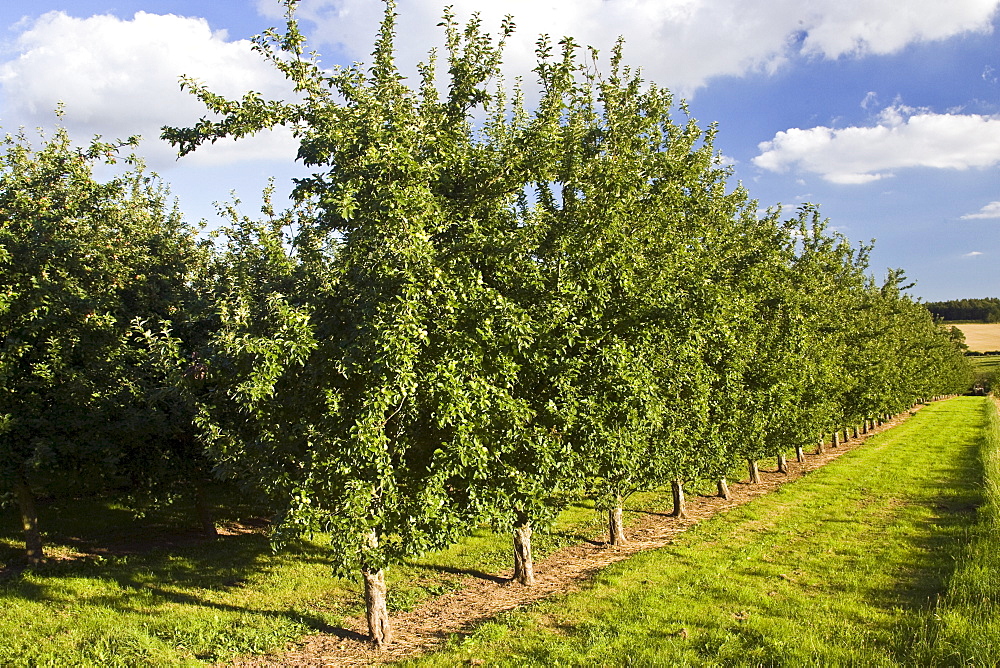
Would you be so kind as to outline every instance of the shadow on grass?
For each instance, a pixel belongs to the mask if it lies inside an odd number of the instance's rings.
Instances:
[[[320,615],[304,610],[267,605],[267,592],[261,592],[262,605],[244,604],[235,597],[233,602],[214,600],[211,592],[239,591],[252,579],[271,574],[292,559],[300,566],[332,564],[327,547],[299,540],[275,556],[268,539],[251,520],[240,520],[239,524],[249,532],[209,537],[191,527],[186,514],[175,511],[143,519],[99,499],[45,504],[45,563],[29,567],[24,558],[22,537],[13,511],[0,520],[0,600],[63,604],[108,609],[118,613],[156,617],[161,605],[182,605],[239,614],[290,620],[315,632],[358,641],[365,638],[351,630],[332,625]]]
[[[331,624],[321,616],[302,609],[258,607],[214,600],[197,594],[197,590],[223,591],[239,589],[250,577],[279,568],[264,536],[226,536],[193,549],[154,553],[135,558],[62,562],[50,562],[31,569],[23,569],[0,583],[0,599],[17,598],[28,601],[105,608],[124,615],[156,616],[160,605],[180,605],[269,619],[281,619],[301,625],[311,632],[327,634],[342,639],[366,641],[367,637],[352,630]],[[63,576],[115,583],[115,591],[88,596],[61,586]],[[325,548],[300,543],[283,558],[294,558],[297,563],[329,563]]]

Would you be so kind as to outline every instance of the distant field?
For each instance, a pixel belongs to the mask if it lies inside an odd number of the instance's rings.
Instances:
[[[977,324],[955,324],[963,333],[966,339],[966,343],[971,351],[976,352],[995,351],[1000,349],[1000,323],[984,324],[979,323]]]

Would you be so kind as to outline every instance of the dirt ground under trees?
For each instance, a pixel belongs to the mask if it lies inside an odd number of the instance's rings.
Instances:
[[[601,569],[640,552],[669,545],[676,536],[695,524],[774,490],[784,484],[798,479],[859,446],[873,435],[899,424],[913,414],[910,410],[868,433],[832,449],[828,445],[824,454],[806,454],[804,464],[789,459],[787,475],[765,464],[761,471],[762,483],[754,485],[744,481],[730,483],[730,500],[714,496],[688,496],[686,519],[679,519],[665,513],[631,510],[640,516],[626,529],[627,544],[614,548],[600,542],[584,542],[562,548],[535,564],[536,585],[529,587],[512,584],[510,572],[466,577],[462,589],[429,599],[408,612],[392,617],[394,642],[385,650],[377,651],[368,643],[365,617],[352,619],[341,629],[304,638],[283,653],[242,658],[225,665],[240,668],[286,666],[304,667],[325,666],[368,666],[394,662],[434,650],[456,634],[468,633],[481,623],[503,612],[515,609],[554,595],[576,590]]]

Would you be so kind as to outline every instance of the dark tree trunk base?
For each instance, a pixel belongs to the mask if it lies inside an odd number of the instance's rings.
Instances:
[[[27,561],[30,565],[38,565],[44,560],[43,544],[38,526],[38,520],[34,494],[26,481],[22,480],[16,485],[15,492],[18,501],[25,541],[25,553]]]
[[[804,463],[805,459],[804,452],[802,446],[796,446],[796,459],[798,463]]]
[[[218,531],[214,520],[214,516],[210,505],[205,497],[201,484],[195,486],[194,496],[195,506],[195,511],[203,532],[206,536],[214,538],[218,537]]]
[[[832,437],[831,448],[838,448],[840,443],[840,435],[839,431],[833,431]]]
[[[750,483],[755,484],[760,484],[761,482],[758,465],[756,460],[747,459],[750,482]]]
[[[731,500],[731,495],[728,486],[727,479],[724,477],[718,479],[717,483],[718,495],[726,500]]]
[[[777,463],[779,473],[788,474],[788,466],[786,456],[782,453],[777,456]]]
[[[821,455],[825,453],[825,442],[823,438],[818,439],[816,454]]]

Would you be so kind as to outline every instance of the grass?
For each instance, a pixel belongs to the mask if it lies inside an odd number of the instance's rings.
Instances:
[[[1000,420],[995,403],[988,407],[988,424],[981,443],[980,454],[984,472],[984,501],[978,510],[977,522],[969,532],[967,547],[959,557],[945,594],[933,616],[929,631],[920,648],[924,662],[946,665],[979,666],[996,665],[1000,659]]]
[[[973,365],[974,371],[981,373],[991,373],[996,374],[1000,369],[1000,355],[976,355],[969,358]]]
[[[266,651],[314,629],[319,630],[339,621],[335,613],[316,608],[327,596],[344,603],[350,593],[329,578],[329,569],[320,546],[303,542],[294,553],[272,555],[264,537],[251,535],[174,550],[155,550],[146,554],[56,561],[23,573],[0,586],[0,601],[5,613],[0,619],[0,666],[68,665],[121,666],[152,665],[196,665],[225,658],[239,652]]]
[[[196,538],[192,511],[181,503],[139,519],[119,506],[93,499],[44,504],[40,510],[49,561],[40,567],[0,577],[0,666],[90,666],[203,665],[240,655],[271,652],[306,634],[341,631],[345,618],[364,614],[361,582],[332,577],[326,536],[303,540],[278,554],[272,552],[266,537],[258,533],[225,536],[213,541]],[[390,612],[406,611],[428,597],[458,588],[466,575],[490,575],[511,568],[510,537],[482,529],[453,547],[388,570]],[[595,513],[591,502],[580,502],[564,510],[550,533],[535,533],[534,550],[539,558],[566,544],[601,535],[605,521]],[[24,547],[14,513],[9,509],[0,518],[0,569],[17,564]],[[641,507],[659,507],[670,496],[649,492],[631,500]],[[245,506],[226,508],[223,519],[234,523],[252,516],[252,508]],[[105,556],[93,555],[93,548],[113,547]]]
[[[509,666],[671,665],[686,666],[843,665],[874,666],[948,664],[996,665],[1000,661],[997,578],[1000,568],[995,495],[1000,475],[995,454],[986,460],[991,482],[983,488],[983,434],[987,432],[986,398],[963,397],[925,407],[912,419],[800,481],[695,527],[667,548],[642,554],[607,569],[585,590],[509,614],[451,642],[446,651],[412,662],[421,666],[474,664]]]
[[[996,582],[966,577],[968,595],[937,597],[964,573],[974,573],[983,562],[972,548],[997,532],[980,528],[988,514],[971,511],[980,499],[980,466],[975,441],[983,420],[976,399],[964,398],[924,409],[914,419],[794,485],[693,529],[669,549],[643,555],[606,571],[584,595],[567,596],[483,626],[471,638],[455,640],[449,652],[425,659],[432,665],[453,665],[475,657],[497,665],[580,665],[634,663],[722,664],[803,663],[891,663],[911,655],[944,661],[979,639],[975,619],[997,613],[995,598],[982,602],[983,585],[997,592]],[[320,535],[275,555],[262,534],[232,535],[213,541],[185,538],[191,510],[180,505],[140,520],[118,507],[94,499],[46,505],[41,512],[51,557],[48,564],[0,579],[0,666],[79,666],[202,665],[238,655],[271,652],[306,633],[341,631],[345,618],[363,613],[360,583],[332,577],[325,539]],[[389,570],[391,609],[408,610],[425,598],[459,587],[466,574],[490,575],[510,568],[509,538],[481,530],[455,547]],[[589,502],[568,507],[550,534],[539,535],[534,549],[541,556],[565,544],[601,535],[606,527]],[[0,568],[16,561],[21,545],[13,512],[0,517]],[[112,546],[130,541],[148,544],[133,553],[83,554],[83,544]],[[653,493],[630,499],[629,507],[664,509],[670,497]],[[251,508],[228,508],[228,521],[245,519]],[[1000,555],[1000,546],[984,541],[980,550]]]

